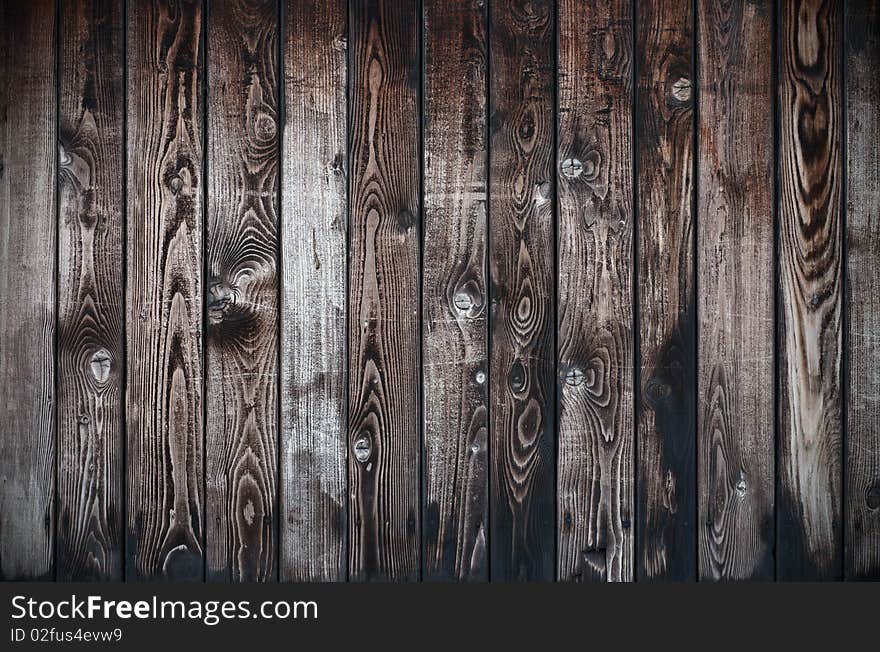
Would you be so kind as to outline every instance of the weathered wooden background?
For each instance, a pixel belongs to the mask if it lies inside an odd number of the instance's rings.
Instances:
[[[422,0],[206,1],[6,0],[3,4],[0,100],[0,376],[4,401],[0,445],[0,574],[4,579],[193,580],[513,580],[880,579],[880,9],[877,2],[822,0]]]

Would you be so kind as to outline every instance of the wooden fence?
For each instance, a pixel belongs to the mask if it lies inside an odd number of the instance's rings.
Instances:
[[[0,574],[5,579],[191,580],[656,580],[880,578],[880,10],[866,0],[558,0],[232,0],[8,0],[3,3],[0,97],[0,378],[4,397],[0,443]]]

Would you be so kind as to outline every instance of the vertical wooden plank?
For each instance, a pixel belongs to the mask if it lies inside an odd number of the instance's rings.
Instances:
[[[695,294],[693,268],[694,227],[692,218],[694,117],[693,44],[693,8],[691,0],[639,1],[636,20],[638,104],[636,108],[637,148],[638,313],[640,348],[638,416],[638,470],[637,576],[645,580],[687,580],[696,577],[695,381]]]
[[[277,192],[278,152],[277,3],[263,0],[212,1],[208,7],[207,52],[208,97],[207,144],[207,327],[205,347],[206,387],[206,559],[208,580],[263,581],[275,578],[277,529],[276,502],[278,453],[277,446],[278,337],[277,310],[278,284]]]
[[[56,223],[56,147],[55,0],[10,1],[0,8],[3,58],[0,81],[0,256],[0,291],[5,307],[0,313],[0,341],[4,350],[0,358],[0,385],[5,393],[0,452],[0,579],[51,579],[54,568],[55,421]]]
[[[559,396],[558,511],[559,580],[632,580],[633,532],[633,434],[632,231],[633,227],[632,58],[632,0],[604,0],[598,3],[563,0],[559,6],[558,113],[557,169],[559,192],[558,264]]]
[[[553,167],[554,115],[554,70],[555,4],[550,0],[500,0],[490,3],[490,144],[491,148],[490,183],[489,253],[491,310],[490,321],[490,390],[491,526],[490,541],[491,577],[496,580],[549,580],[554,578],[555,520],[555,369],[554,241],[553,208],[555,196]]]
[[[127,382],[128,490],[126,576],[133,579],[201,580],[203,576],[203,542],[202,265],[202,65],[200,45],[202,6],[198,0],[163,1],[129,4],[128,29],[127,240]]]
[[[846,21],[847,199],[848,330],[847,341],[849,375],[845,382],[849,389],[848,400],[847,460],[845,576],[849,579],[880,579],[880,402],[880,292],[880,160],[880,4],[863,0],[848,0]]]
[[[424,167],[423,364],[425,465],[424,575],[426,579],[484,580],[488,578],[487,549],[488,506],[487,377],[486,207],[487,201],[487,79],[487,8],[482,0],[427,0],[424,5],[425,34]]]
[[[281,425],[281,507],[280,578],[291,581],[323,581],[344,580],[346,576],[346,346],[346,248],[347,244],[346,155],[346,88],[347,12],[345,0],[288,2],[284,10],[285,39],[283,47],[285,124],[283,133],[282,222]]]
[[[60,6],[60,87],[59,214],[58,457],[58,576],[63,579],[115,581],[122,578],[123,461],[123,278],[123,122],[123,11],[119,3],[106,0],[63,1]]]
[[[420,448],[419,419],[420,281],[419,112],[420,58],[418,48],[420,22],[416,4],[385,0],[354,0],[350,7],[350,150],[351,155],[348,356],[349,370],[348,473],[351,502],[349,517],[349,570],[352,580],[415,580],[420,576]]]
[[[702,0],[698,6],[699,100],[699,159],[697,258],[699,334],[698,387],[698,476],[700,577],[706,579],[772,580],[774,575],[774,395],[774,275],[772,21],[773,3],[738,0],[726,3]]]
[[[785,0],[780,7],[779,26],[779,316],[779,466],[777,577],[782,580],[838,578],[841,574],[841,503],[842,423],[840,389],[841,353],[841,274],[842,148],[841,43],[842,31],[840,3],[830,0]]]

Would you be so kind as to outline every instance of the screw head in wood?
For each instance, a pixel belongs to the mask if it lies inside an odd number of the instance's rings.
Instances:
[[[584,383],[585,375],[581,369],[577,368],[570,368],[565,374],[565,383],[570,386],[578,386]]]
[[[474,303],[473,298],[466,292],[457,292],[453,298],[454,306],[461,311],[468,311],[473,307]]]
[[[486,375],[484,371],[480,370],[476,372],[475,377],[476,382],[481,385],[485,383],[486,379]]]
[[[570,179],[576,178],[581,175],[583,168],[582,162],[576,158],[567,158],[562,163],[562,172],[564,176]]]
[[[364,434],[355,441],[354,448],[354,453],[357,460],[362,463],[366,462],[370,458],[372,450],[370,435]]]

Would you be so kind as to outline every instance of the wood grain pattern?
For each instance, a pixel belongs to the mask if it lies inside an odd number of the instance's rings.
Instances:
[[[559,391],[558,510],[558,579],[631,581],[633,569],[633,340],[632,233],[633,229],[632,54],[632,3],[628,0],[607,0],[594,4],[565,0],[559,4],[558,109],[557,175],[559,190],[558,264]]]
[[[278,152],[277,4],[262,0],[238,0],[209,3],[207,38],[208,111],[207,134],[207,271],[207,327],[205,347],[206,455],[206,561],[209,580],[262,581],[275,578],[277,559],[276,495],[278,472],[277,426],[278,352],[277,196]]]
[[[846,26],[847,196],[847,300],[848,312],[846,341],[849,373],[843,384],[849,388],[846,409],[848,414],[846,476],[845,533],[845,575],[847,579],[880,579],[880,345],[880,266],[880,96],[880,4],[865,0],[851,0],[847,3]]]
[[[695,391],[695,295],[693,267],[694,227],[692,216],[694,113],[693,32],[692,0],[662,0],[637,4],[637,92],[636,121],[637,135],[638,302],[640,382],[637,410],[638,471],[637,574],[639,580],[692,580],[696,572],[695,444],[696,440]]]
[[[56,2],[47,0],[4,2],[0,14],[0,42],[3,54],[0,66],[0,291],[5,306],[0,312],[0,382],[4,395],[0,434],[0,579],[50,579],[54,571],[55,420],[56,244],[56,163],[57,157],[55,48]]]
[[[131,4],[128,13],[128,148],[127,308],[127,450],[128,486],[126,577],[131,579],[202,580],[204,560],[204,512],[202,366],[203,285],[202,280],[202,55],[201,51],[202,5],[196,0],[164,1]]]
[[[555,361],[554,248],[553,207],[555,196],[553,166],[554,98],[554,3],[547,1],[501,0],[490,4],[491,35],[490,42],[490,186],[489,253],[491,310],[490,321],[490,370],[491,530],[490,545],[491,577],[495,580],[549,580],[554,577],[555,527]]]
[[[347,12],[345,0],[288,3],[285,9],[284,71],[285,123],[283,139],[282,233],[281,446],[281,539],[280,578],[292,581],[344,581],[347,567],[346,427],[346,263],[347,229],[346,90]]]
[[[425,2],[424,159],[423,352],[425,468],[424,578],[429,579],[484,580],[488,578],[487,542],[488,532],[488,449],[486,234],[487,200],[487,10],[482,0],[430,1]]]
[[[415,580],[420,576],[420,455],[419,412],[420,289],[419,114],[420,61],[418,47],[420,21],[415,4],[384,0],[354,0],[350,7],[350,164],[351,168],[348,324],[349,363],[348,476],[351,501],[349,515],[349,575],[354,580]]]
[[[705,0],[698,5],[699,107],[700,124],[698,149],[697,260],[699,332],[698,423],[699,578],[722,580],[773,580],[774,570],[774,396],[774,253],[773,174],[772,3],[735,0],[724,3]]]
[[[59,579],[116,581],[122,579],[123,483],[124,474],[122,385],[124,364],[123,321],[123,201],[123,12],[118,3],[102,0],[65,1],[60,4],[60,93],[58,259],[58,524],[57,566]]]
[[[842,28],[840,4],[832,1],[786,0],[780,8],[779,25],[779,339],[779,506],[777,540],[777,576],[780,580],[833,578],[841,575],[841,507],[842,422],[840,389],[842,284],[841,277],[842,145],[841,42]]]

